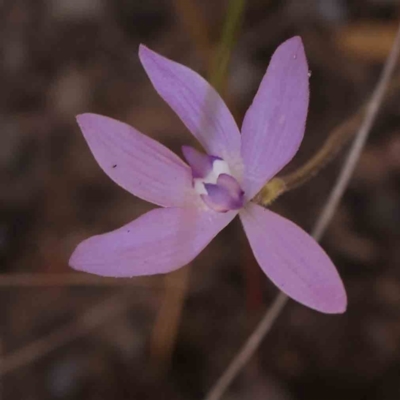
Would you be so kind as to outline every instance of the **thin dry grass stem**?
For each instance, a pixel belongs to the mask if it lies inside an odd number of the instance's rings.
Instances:
[[[366,108],[363,121],[350,149],[339,175],[338,179],[334,187],[329,196],[327,203],[322,212],[316,224],[313,235],[319,241],[331,220],[336,209],[350,180],[352,174],[362,151],[364,147],[370,131],[383,101],[385,93],[396,65],[400,52],[400,26],[399,28],[392,49],[386,62],[377,85]]]
[[[395,68],[396,63],[399,57],[400,49],[400,26],[399,26],[392,49],[386,61],[379,80],[369,102],[366,107],[362,123],[359,129],[337,180],[321,213],[312,231],[312,235],[316,240],[320,240],[324,233],[336,210],[340,200],[348,184],[372,126],[383,100],[385,92]],[[253,355],[258,348],[263,338],[268,334],[289,298],[285,294],[279,293],[272,305],[267,311],[261,321],[242,347],[223,374],[205,397],[205,400],[219,400],[225,392],[231,383]]]
[[[256,328],[247,340],[245,344],[211,390],[205,398],[205,400],[215,400],[220,399],[226,390],[237,375],[246,364],[258,348],[265,335],[271,328],[288,300],[287,296],[281,292],[280,292]]]
[[[187,266],[165,276],[165,293],[153,327],[150,352],[154,368],[160,373],[164,372],[169,365],[177,334],[182,313],[188,285],[190,266]],[[176,289],[178,283],[180,289]]]
[[[246,3],[246,0],[231,0],[228,7],[227,16],[225,20],[221,38],[215,54],[210,75],[210,82],[213,87],[222,94],[225,91],[227,71],[236,37],[238,33]]]
[[[74,340],[87,334],[96,328],[125,312],[129,305],[129,298],[132,294],[132,290],[126,289],[121,293],[114,295],[99,303],[82,314],[81,316],[70,323],[30,343],[26,346],[8,355],[3,355],[0,365],[0,377],[17,369],[30,364],[54,350],[71,342]]]
[[[132,286],[145,289],[159,289],[163,287],[163,283],[160,277],[138,277],[134,279],[126,278],[105,278],[86,274],[70,273],[48,274],[19,273],[15,274],[0,274],[0,288],[31,287],[75,286],[93,286],[102,287],[125,286]],[[180,287],[177,283],[176,289],[180,289]]]

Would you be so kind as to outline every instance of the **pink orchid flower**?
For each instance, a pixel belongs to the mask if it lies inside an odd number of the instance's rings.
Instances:
[[[279,289],[302,304],[324,313],[340,313],[346,310],[346,294],[341,280],[332,262],[316,241],[294,223],[251,201],[261,188],[289,162],[298,150],[304,134],[309,99],[308,68],[301,38],[295,37],[281,44],[274,54],[254,100],[245,116],[241,133],[227,107],[216,91],[198,74],[186,67],[161,56],[144,46],[140,46],[139,57],[155,89],[176,113],[204,148],[206,155],[188,146],[183,147],[184,162],[166,147],[126,124],[107,117],[93,114],[82,114],[77,117],[78,123],[95,158],[107,175],[126,190],[138,197],[160,206],[117,230],[87,239],[78,245],[70,260],[70,265],[75,269],[103,276],[127,277],[165,273],[175,270],[191,262],[223,228],[239,215],[255,257],[265,273]]]

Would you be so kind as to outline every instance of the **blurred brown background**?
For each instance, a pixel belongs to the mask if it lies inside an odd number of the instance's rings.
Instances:
[[[1,391],[4,399],[36,400],[53,399],[200,399],[218,377],[278,292],[257,267],[238,221],[226,228],[191,265],[184,306],[180,315],[180,299],[186,278],[181,274],[169,277],[167,295],[163,278],[115,282],[107,280],[53,280],[54,274],[73,273],[66,264],[75,245],[83,238],[121,226],[151,208],[113,183],[96,165],[73,118],[78,112],[97,112],[125,121],[179,153],[180,146],[194,141],[171,110],[156,95],[137,58],[139,42],[206,75],[212,50],[218,44],[229,1],[169,0],[1,0],[0,7],[0,349]],[[348,291],[349,309],[343,316],[324,316],[291,301],[253,360],[236,381],[224,399],[309,400],[313,399],[400,400],[400,93],[384,105],[347,193],[322,243],[340,271]],[[268,64],[272,52],[284,40],[294,35],[302,35],[311,71],[311,102],[306,135],[301,150],[286,171],[294,170],[315,153],[334,127],[350,117],[370,95],[394,38],[399,16],[396,0],[248,0],[241,28],[233,51],[225,97],[240,124]],[[310,230],[343,161],[343,151],[324,171],[301,188],[286,194],[272,208]],[[175,316],[180,326],[176,334],[163,322]],[[17,352],[29,345],[26,353]]]

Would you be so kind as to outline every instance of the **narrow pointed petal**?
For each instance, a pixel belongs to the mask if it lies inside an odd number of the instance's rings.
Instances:
[[[175,270],[191,262],[224,227],[234,218],[237,212],[231,212],[223,214],[194,208],[157,208],[147,213],[130,223],[114,231],[89,238],[78,245],[69,262],[74,269],[102,276],[119,277],[127,277],[165,273]]]
[[[176,113],[189,130],[200,142],[208,154],[219,157],[230,163],[236,163],[240,156],[240,133],[232,115],[219,95],[209,83],[194,71],[180,64],[166,58],[141,45],[139,51],[139,57],[155,89]]]
[[[244,190],[249,199],[253,198],[266,182],[279,172],[293,157],[300,146],[304,133],[309,99],[308,68],[303,45],[300,37],[295,37],[283,43],[275,52],[253,102],[245,116],[242,128],[242,154],[245,171]]]
[[[94,114],[82,114],[77,117],[77,121],[88,144],[96,160],[107,175],[119,185],[134,195],[152,203],[162,206],[183,206],[188,202],[192,192],[192,184],[191,169],[176,155],[160,143],[142,134],[131,126],[108,117]]]
[[[290,221],[254,203],[249,203],[239,214],[256,259],[265,273],[278,288],[295,300],[309,307],[324,313],[344,313],[347,303],[345,289],[336,269],[330,259],[316,241],[299,227]]]

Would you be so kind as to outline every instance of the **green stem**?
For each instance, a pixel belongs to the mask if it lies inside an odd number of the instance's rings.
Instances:
[[[212,67],[210,77],[210,83],[214,86],[217,91],[221,91],[224,86],[226,75],[226,73],[230,59],[231,53],[233,48],[244,10],[246,1],[244,0],[231,0],[229,4],[220,42],[218,46]]]

